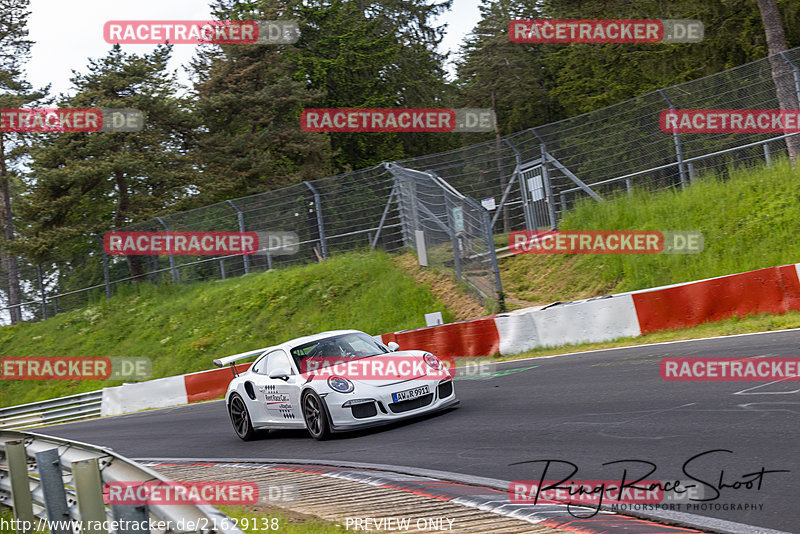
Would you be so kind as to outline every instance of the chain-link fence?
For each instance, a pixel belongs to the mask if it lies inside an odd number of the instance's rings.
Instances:
[[[20,309],[24,320],[45,317],[106,297],[131,280],[131,273],[151,281],[183,282],[224,278],[287,265],[318,261],[336,252],[379,247],[390,252],[408,248],[426,256],[429,264],[450,269],[481,296],[502,303],[502,289],[497,269],[493,235],[517,230],[556,228],[561,216],[580,198],[600,198],[634,188],[654,190],[688,186],[700,172],[717,172],[725,175],[731,166],[759,164],[787,154],[786,142],[792,134],[739,133],[665,134],[658,125],[661,111],[672,109],[779,109],[772,63],[781,67],[778,80],[788,83],[796,103],[800,97],[800,47],[790,51],[697,80],[676,85],[585,114],[455,150],[404,160],[166,216],[116,230],[181,231],[238,231],[295,232],[300,240],[299,253],[289,256],[105,256],[99,236],[93,237],[85,256],[77,261],[32,265],[19,257],[22,304],[5,313]],[[0,289],[7,304],[8,272],[0,266]]]
[[[473,199],[462,194],[433,173],[416,171],[394,164],[386,164],[386,168],[392,173],[396,180],[395,193],[398,198],[398,205],[405,246],[414,250],[421,265],[443,267],[453,271],[457,279],[464,282],[486,301],[496,303],[501,310],[504,306],[503,296],[489,212]]]

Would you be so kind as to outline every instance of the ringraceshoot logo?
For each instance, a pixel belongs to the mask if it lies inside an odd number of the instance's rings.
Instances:
[[[668,19],[664,20],[646,19],[522,19],[510,21],[508,33],[511,41],[518,43],[555,43],[559,44],[574,43],[694,43],[702,41],[704,36],[704,27],[702,21],[691,19]]]

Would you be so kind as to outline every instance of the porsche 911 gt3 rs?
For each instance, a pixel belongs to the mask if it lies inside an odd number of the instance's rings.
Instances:
[[[442,361],[428,352],[416,350],[397,351],[397,343],[383,344],[371,336],[357,330],[339,330],[298,338],[279,345],[213,360],[218,367],[231,365],[234,375],[226,393],[226,406],[236,434],[243,440],[253,440],[259,431],[271,429],[305,428],[312,437],[318,440],[325,439],[331,433],[358,429],[392,422],[453,407],[458,404],[451,375]],[[259,357],[247,371],[237,373],[234,362],[255,356]]]

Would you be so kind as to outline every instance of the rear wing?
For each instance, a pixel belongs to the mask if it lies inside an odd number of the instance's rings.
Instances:
[[[234,355],[213,360],[213,363],[218,367],[223,367],[226,365],[232,364],[237,361],[251,357],[257,356],[262,354],[272,347],[267,347]]]

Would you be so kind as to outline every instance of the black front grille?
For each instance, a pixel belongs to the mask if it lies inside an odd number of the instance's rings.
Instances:
[[[374,402],[364,403],[351,406],[352,413],[353,417],[359,419],[371,417],[377,415],[377,409]]]
[[[390,410],[394,413],[401,413],[423,407],[429,405],[433,399],[433,394],[432,393],[413,399],[389,404]]]
[[[450,396],[453,392],[453,385],[452,381],[448,381],[443,383],[438,386],[438,395],[439,399],[443,399]]]

